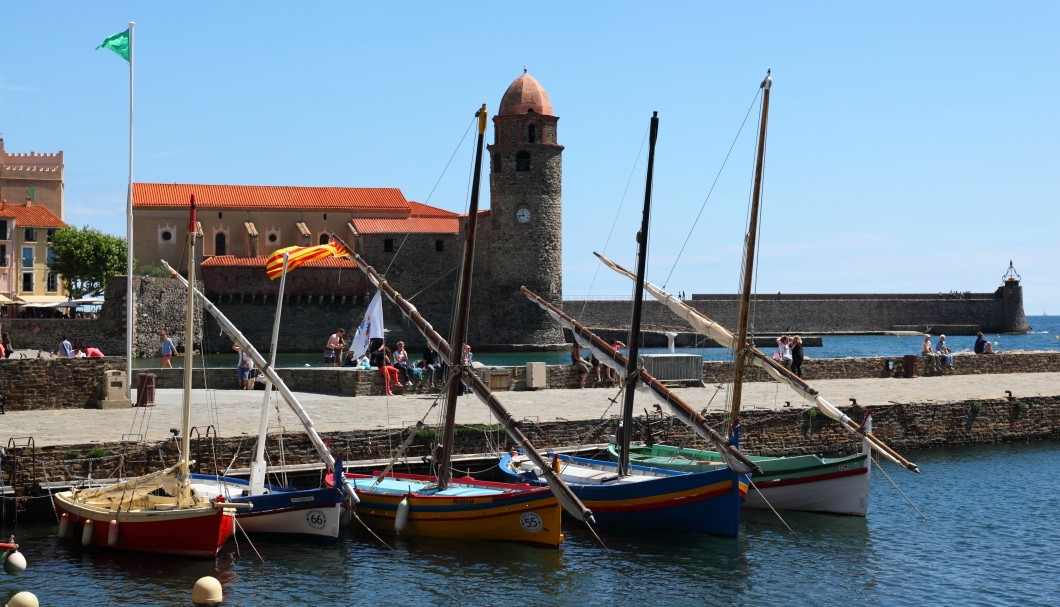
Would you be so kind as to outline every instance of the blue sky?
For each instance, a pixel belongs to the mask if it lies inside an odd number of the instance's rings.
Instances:
[[[135,181],[259,185],[398,186],[408,198],[458,212],[467,208],[471,140],[461,141],[480,103],[494,113],[507,86],[526,66],[550,94],[564,150],[564,291],[567,296],[629,295],[631,284],[597,267],[594,249],[632,267],[644,187],[645,136],[652,111],[660,112],[648,278],[676,292],[736,292],[751,181],[757,113],[739,130],[767,68],[773,75],[757,292],[992,292],[1011,260],[1023,278],[1027,313],[1060,313],[1060,286],[1055,251],[1060,165],[1060,124],[1057,120],[1060,2],[764,2],[537,2],[530,5],[426,2],[374,3],[189,2],[67,2],[5,3],[0,48],[0,131],[10,152],[65,152],[67,222],[123,235],[128,147],[128,70],[125,61],[96,45],[135,20],[136,103],[134,170]]]

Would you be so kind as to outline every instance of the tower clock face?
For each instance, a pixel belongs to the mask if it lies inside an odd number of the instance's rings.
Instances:
[[[516,219],[519,223],[526,223],[530,221],[531,215],[529,208],[522,207],[517,210],[515,215]]]

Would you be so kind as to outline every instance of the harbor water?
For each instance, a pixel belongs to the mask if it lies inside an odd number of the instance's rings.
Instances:
[[[2,536],[15,533],[30,566],[22,576],[0,575],[0,602],[23,590],[34,592],[43,606],[103,606],[148,607],[189,605],[192,586],[199,577],[213,575],[223,584],[225,606],[299,605],[336,606],[370,605],[435,606],[521,605],[932,606],[1043,606],[1060,604],[1055,552],[1060,534],[1060,441],[954,448],[905,454],[922,466],[919,477],[891,465],[873,473],[870,507],[866,518],[787,513],[784,518],[792,530],[770,513],[745,511],[738,539],[726,539],[679,533],[626,534],[599,529],[604,549],[589,531],[565,522],[567,541],[556,550],[501,544],[388,537],[392,550],[351,526],[334,546],[317,546],[266,540],[228,542],[215,562],[89,550],[55,537],[57,524],[5,524]],[[921,519],[890,479],[924,515]]]
[[[809,358],[832,358],[881,356],[898,357],[908,354],[920,354],[922,337],[914,335],[899,336],[891,335],[824,335],[822,347],[805,347],[805,355]],[[1033,316],[1027,318],[1034,330],[1026,334],[992,334],[984,336],[994,344],[995,351],[1060,351],[1060,316]],[[521,366],[530,361],[537,361],[561,365],[570,363],[570,351],[520,353],[475,352],[475,360],[489,366]],[[277,367],[323,367],[323,346],[329,336],[323,335],[321,339],[321,353],[299,354],[280,354],[277,358]],[[718,347],[678,348],[679,353],[702,355],[705,361],[730,360],[731,354],[727,349]],[[209,367],[236,367],[236,355],[226,354],[210,354],[196,360],[196,365],[204,364]],[[947,343],[954,352],[971,351],[976,336],[947,336]],[[159,368],[159,358],[143,358],[134,360],[135,368]],[[641,354],[665,353],[666,348],[641,348]],[[409,352],[414,360],[420,357],[421,352]],[[182,358],[173,359],[174,366],[181,366]],[[937,336],[933,336],[931,344],[937,343]]]

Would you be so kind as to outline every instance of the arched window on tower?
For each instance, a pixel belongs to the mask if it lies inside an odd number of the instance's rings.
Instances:
[[[519,151],[516,155],[516,172],[526,172],[530,170],[530,154],[525,151]]]
[[[330,238],[328,233],[321,233],[319,239],[319,244],[323,245],[329,243]]]
[[[536,131],[536,125],[530,124],[528,127],[528,143],[536,143],[537,136]]]
[[[219,232],[215,234],[215,239],[214,254],[219,256],[227,254],[226,239],[226,234],[223,232]]]

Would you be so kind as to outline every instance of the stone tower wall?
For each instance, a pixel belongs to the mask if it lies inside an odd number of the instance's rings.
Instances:
[[[477,315],[476,340],[486,347],[504,344],[556,344],[564,342],[561,329],[520,293],[520,287],[525,286],[544,298],[557,302],[562,300],[562,147],[557,144],[557,117],[529,113],[521,115],[499,115],[494,117],[495,143],[490,146],[490,210],[486,243],[489,285],[484,293],[489,305]],[[529,171],[517,171],[517,155],[520,151],[530,154]],[[516,213],[521,207],[530,210],[530,221],[523,223],[516,220]],[[534,125],[535,143],[528,142],[529,125]]]

